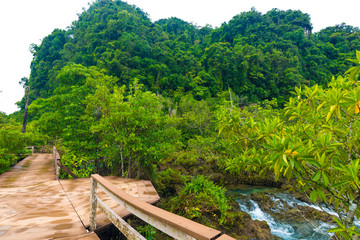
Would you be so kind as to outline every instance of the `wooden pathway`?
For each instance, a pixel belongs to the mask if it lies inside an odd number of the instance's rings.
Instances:
[[[20,162],[10,171],[0,175],[0,239],[4,240],[11,239],[67,239],[71,240],[82,239],[99,239],[94,233],[88,234],[90,214],[89,213],[90,209],[89,205],[90,199],[90,182],[89,178],[76,179],[70,180],[55,180],[55,171],[53,165],[53,158],[51,154],[35,154],[26,158]],[[121,178],[117,177],[107,177],[105,178],[118,188],[123,190],[133,196],[149,203],[154,203],[160,199],[153,185],[148,181]],[[104,195],[102,197],[107,204],[122,217],[126,216],[130,213],[122,208],[108,197]],[[103,226],[109,223],[108,219],[98,210],[97,226]]]

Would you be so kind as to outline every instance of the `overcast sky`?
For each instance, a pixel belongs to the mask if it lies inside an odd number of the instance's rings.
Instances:
[[[29,51],[30,43],[40,44],[42,38],[50,34],[55,28],[66,29],[73,21],[77,20],[77,14],[81,13],[83,8],[88,8],[88,3],[94,0],[1,0],[0,7],[0,92],[0,110],[9,114],[17,110],[15,103],[21,99],[24,94],[24,90],[18,83],[22,77],[29,77],[32,57]],[[218,28],[223,22],[228,22],[232,17],[244,11],[248,11],[253,7],[263,13],[274,8],[285,10],[289,9],[300,10],[311,15],[314,33],[328,26],[332,26],[344,22],[350,25],[360,27],[359,0],[326,1],[320,0],[270,0],[164,0],[127,0],[129,4],[134,4],[147,12],[153,21],[174,16],[201,26],[208,24]]]

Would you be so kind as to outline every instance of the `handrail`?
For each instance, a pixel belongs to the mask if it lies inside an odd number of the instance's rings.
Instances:
[[[40,149],[40,152],[51,152],[51,150],[46,148],[49,146],[39,145],[33,145],[31,146],[26,146],[27,149],[31,149],[32,150],[32,154],[33,154]]]
[[[35,154],[34,153],[34,146],[28,146],[25,148],[30,149],[32,150],[32,154],[31,155]]]
[[[223,235],[220,231],[213,229],[180,216],[156,207],[130,195],[114,186],[104,178],[97,174],[93,174],[91,177],[91,195],[90,200],[91,204],[90,209],[90,226],[92,230],[96,230],[96,209],[98,206],[113,223],[124,235],[130,239],[145,239],[140,235],[139,237],[137,232],[120,217],[115,213],[106,205],[99,198],[96,194],[97,190],[97,186],[119,204],[130,212],[144,221],[172,237],[176,239],[186,239],[213,240],[218,239],[221,235],[221,239],[235,240],[227,235]]]
[[[59,153],[56,147],[57,146],[53,146],[53,153],[54,163],[55,169],[56,179],[59,179],[60,169],[61,168],[70,175],[74,178],[78,178],[75,174],[71,172],[68,168],[61,163],[61,158]]]

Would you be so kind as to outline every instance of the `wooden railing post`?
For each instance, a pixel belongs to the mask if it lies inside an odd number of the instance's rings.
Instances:
[[[26,148],[27,150],[31,149],[32,151],[31,155],[35,154],[34,153],[34,146],[27,146]]]
[[[54,163],[55,171],[56,173],[56,151],[55,153],[56,149],[54,145],[53,148],[53,157]]]
[[[59,179],[60,167],[58,163],[57,150],[55,146],[53,146],[53,153],[54,161],[55,173],[57,181]]]
[[[91,184],[90,195],[91,193],[90,200],[90,227],[93,232],[96,228],[96,219],[97,201],[97,181],[90,177]]]
[[[58,164],[58,159],[55,159],[55,163],[56,173],[56,179],[59,179],[60,167]]]

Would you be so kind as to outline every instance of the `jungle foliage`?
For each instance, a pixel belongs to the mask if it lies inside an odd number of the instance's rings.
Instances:
[[[291,90],[296,86],[326,85],[333,75],[338,76],[345,72],[350,66],[346,59],[351,58],[360,42],[360,32],[358,28],[343,24],[324,29],[316,33],[312,33],[312,27],[309,15],[299,11],[274,9],[264,14],[253,9],[239,14],[215,30],[211,26],[199,27],[176,18],[162,19],[152,23],[147,14],[135,6],[129,5],[121,1],[97,0],[85,11],[65,30],[55,29],[49,36],[45,37],[40,45],[32,45],[33,61],[31,65],[31,74],[28,83],[32,88],[30,100],[50,97],[61,84],[57,76],[60,70],[70,63],[80,64],[85,67],[96,67],[103,70],[104,74],[118,78],[115,84],[129,86],[137,79],[147,90],[175,99],[179,92],[191,93],[197,101],[216,96],[223,91],[231,88],[236,95],[244,97],[250,102],[260,102],[266,99],[276,99],[281,106],[289,99]],[[25,105],[20,101],[20,108]],[[74,85],[69,81],[67,85]]]
[[[253,170],[263,176],[269,171],[274,172],[276,180],[282,177],[286,177],[297,191],[305,193],[314,203],[319,200],[339,215],[335,219],[339,227],[329,231],[340,234],[344,238],[360,236],[360,229],[354,225],[354,220],[360,217],[359,205],[360,197],[359,186],[360,154],[359,150],[360,128],[360,83],[358,79],[360,71],[360,52],[356,51],[357,58],[349,60],[357,65],[349,69],[344,76],[334,77],[326,88],[315,85],[311,87],[299,88],[295,86],[294,97],[290,98],[280,115],[268,114],[260,119],[249,116],[239,108],[224,108],[219,116],[220,120],[219,132],[226,135],[235,144],[231,145],[237,153],[236,157],[226,162],[227,170],[239,174]]]
[[[31,131],[23,135],[22,130],[22,126],[12,117],[10,117],[0,111],[0,175],[8,170],[20,160],[25,157],[30,153],[26,148],[26,146],[35,145],[44,145],[46,140],[45,137],[40,134],[36,131],[30,130]]]
[[[38,45],[32,45],[31,77],[22,84],[30,87],[29,133],[21,136],[19,125],[14,121],[20,114],[10,117],[0,115],[1,136],[20,140],[31,134],[44,136],[61,151],[64,165],[81,177],[88,177],[91,173],[110,174],[127,177],[152,179],[162,197],[181,199],[181,203],[168,208],[198,221],[207,218],[203,223],[212,226],[214,220],[221,224],[227,224],[229,206],[223,189],[215,184],[225,183],[231,178],[240,178],[244,173],[265,176],[275,181],[287,181],[295,189],[308,195],[311,200],[325,203],[339,214],[337,233],[345,238],[360,231],[353,225],[354,216],[360,217],[358,206],[360,198],[359,168],[359,123],[360,95],[358,79],[360,64],[360,53],[356,51],[360,44],[360,29],[342,24],[313,33],[309,15],[299,11],[274,9],[264,14],[253,9],[239,14],[219,28],[199,27],[176,18],[162,19],[153,23],[141,9],[118,0],[97,0],[65,30],[56,29]],[[4,146],[12,146],[0,139],[1,157],[8,153]],[[186,210],[184,205],[187,201],[193,204]],[[24,99],[17,104],[24,107]],[[29,144],[29,139],[22,144]]]

